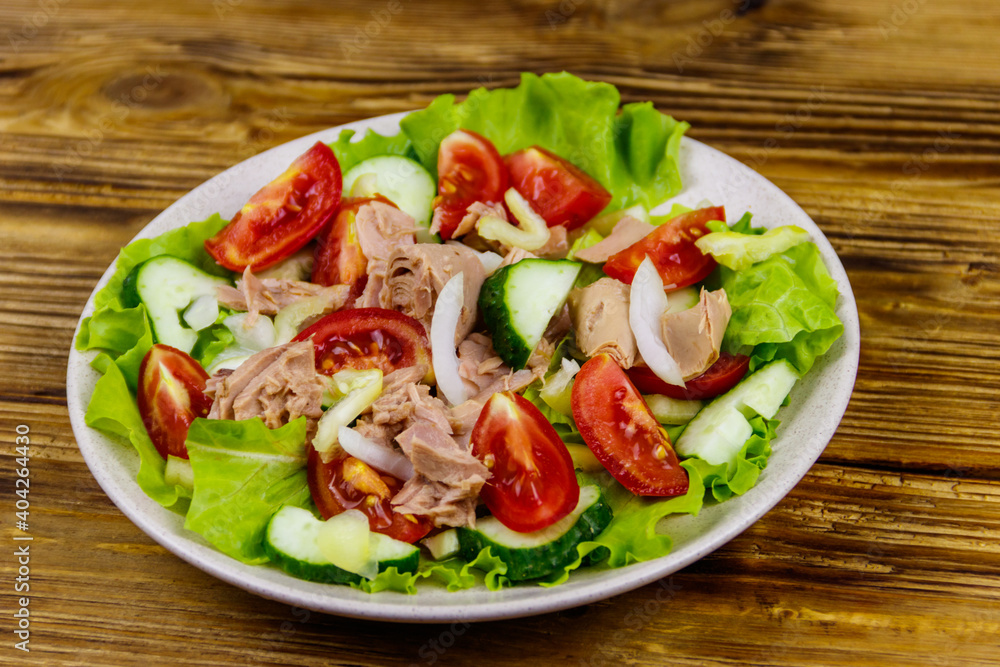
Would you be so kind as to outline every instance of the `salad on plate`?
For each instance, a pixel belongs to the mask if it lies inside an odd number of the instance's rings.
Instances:
[[[722,502],[753,487],[768,461],[781,407],[795,384],[844,331],[835,311],[838,291],[808,233],[797,227],[757,228],[749,213],[731,221],[720,201],[660,206],[680,192],[679,145],[687,126],[643,103],[622,105],[615,87],[564,74],[524,75],[518,88],[473,91],[463,103],[446,94],[401,121],[398,135],[342,133],[332,144],[316,143],[252,197],[230,221],[217,215],[123,247],[110,280],[95,296],[93,314],[82,322],[75,346],[96,352],[91,365],[101,373],[87,408],[86,425],[129,441],[139,455],[138,485],[152,500],[184,516],[184,527],[232,558],[319,583],[412,593],[425,584],[460,590],[483,584],[491,590],[524,582],[557,586],[579,568],[617,568],[669,554],[672,541],[657,526],[669,514],[696,514],[706,502]]]

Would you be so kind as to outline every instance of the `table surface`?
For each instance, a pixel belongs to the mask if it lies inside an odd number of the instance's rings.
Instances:
[[[2,451],[4,664],[514,664],[528,659],[539,664],[837,665],[995,665],[1000,649],[1000,48],[1000,15],[993,0],[763,0],[423,2],[334,3],[176,0],[169,3],[9,0],[0,5],[0,378]],[[205,179],[269,147],[320,129],[366,117],[421,107],[439,93],[515,84],[520,71],[562,71],[617,84],[626,101],[653,100],[659,109],[692,123],[691,135],[756,168],[796,200],[817,222],[842,258],[857,295],[863,336],[860,371],[849,409],[823,456],[789,496],[737,539],[670,578],[674,599],[660,603],[657,583],[583,608],[538,617],[469,626],[392,625],[309,613],[256,597],[205,575],[158,546],[126,519],[95,484],[77,449],[66,411],[65,366],[74,328],[87,296],[119,248],[160,211]],[[15,427],[31,428],[31,654],[13,649],[14,584]]]

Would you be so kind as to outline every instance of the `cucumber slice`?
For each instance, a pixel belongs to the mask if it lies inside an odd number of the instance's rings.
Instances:
[[[612,512],[600,488],[592,484],[581,487],[579,503],[569,515],[544,529],[530,533],[518,533],[506,527],[493,516],[477,520],[477,529],[457,528],[462,557],[471,562],[483,548],[490,547],[493,555],[507,564],[508,570],[505,576],[513,581],[532,579],[548,575],[577,559],[576,546],[582,542],[592,539],[603,531],[612,520]]]
[[[411,216],[420,227],[429,228],[433,205],[433,200],[437,193],[437,186],[431,175],[418,163],[402,156],[384,155],[366,159],[351,168],[343,177],[343,192],[350,193],[356,181],[367,174],[375,174],[376,179],[373,187],[374,191],[386,197],[402,210]],[[417,239],[421,242],[426,242],[429,238]]]
[[[677,399],[658,394],[642,395],[657,421],[662,424],[675,425],[685,424],[695,417],[701,410],[704,405],[702,401]]]
[[[194,478],[193,469],[189,460],[169,455],[167,460],[164,472],[164,481],[169,484],[179,485],[189,490],[193,490]]]
[[[699,289],[693,286],[689,286],[669,293],[668,298],[668,307],[664,314],[671,314],[687,310],[695,306],[699,303],[700,297]]]
[[[737,455],[753,432],[748,420],[757,414],[768,419],[773,418],[800,375],[787,360],[779,360],[770,363],[743,380],[737,386],[702,409],[689,424],[676,443],[675,449],[678,454],[685,457],[696,456],[712,464],[733,464]]]
[[[266,529],[265,550],[268,556],[285,572],[298,578],[321,583],[355,584],[361,582],[362,576],[338,567],[329,561],[323,554],[318,545],[317,539],[325,522],[317,518],[309,510],[285,505],[271,519]],[[419,550],[416,546],[399,541],[379,533],[368,533],[371,556],[377,561],[379,573],[395,566],[399,572],[416,572],[419,560]]]
[[[446,559],[456,555],[460,552],[460,543],[456,529],[449,529],[437,534],[422,540],[423,545],[428,549],[432,557],[438,561]]]
[[[501,358],[514,369],[524,368],[533,350],[540,340],[553,315],[563,306],[582,267],[582,263],[565,260],[525,259],[497,270],[484,282],[477,303],[483,314],[485,323],[493,338],[494,347]]]
[[[215,296],[217,287],[232,284],[229,280],[206,273],[186,261],[171,256],[161,255],[150,259],[136,266],[125,279],[122,289],[123,302],[132,308],[140,303],[144,305],[150,318],[156,342],[171,346],[189,354],[198,340],[198,333],[182,321],[182,314],[194,301],[204,296]]]

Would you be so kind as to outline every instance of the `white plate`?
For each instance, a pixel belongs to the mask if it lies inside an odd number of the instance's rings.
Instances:
[[[66,392],[72,424],[81,451],[91,471],[111,500],[145,533],[178,556],[215,577],[259,595],[309,609],[352,617],[412,622],[472,621],[519,617],[564,609],[617,595],[664,577],[707,555],[746,529],[780,501],[807,472],[834,434],[848,404],[856,376],[860,347],[857,308],[846,273],[833,248],[807,214],[777,187],[743,164],[697,141],[685,137],[680,148],[684,190],[673,200],[693,207],[704,199],[726,207],[731,223],[748,210],[756,215],[754,222],[768,227],[795,224],[809,231],[841,293],[836,310],[845,327],[844,335],[793,390],[791,404],[780,411],[781,425],[768,466],[753,489],[726,502],[705,507],[697,517],[667,517],[662,524],[674,540],[674,552],[659,559],[610,571],[576,571],[567,583],[550,589],[526,584],[493,593],[481,588],[451,593],[423,582],[416,596],[387,592],[368,594],[343,586],[317,584],[293,578],[272,567],[244,565],[218,552],[196,534],[183,530],[183,518],[151,501],[136,484],[138,458],[131,446],[86,427],[83,414],[99,375],[88,364],[94,354],[70,351]],[[230,218],[251,195],[286,169],[287,165],[317,141],[332,142],[345,127],[363,133],[368,127],[384,134],[396,134],[401,114],[393,114],[329,129],[268,150],[212,178],[174,203],[141,231],[135,239],[151,237],[218,212]],[[107,270],[93,292],[104,286],[115,269]],[[93,293],[82,316],[93,312]]]

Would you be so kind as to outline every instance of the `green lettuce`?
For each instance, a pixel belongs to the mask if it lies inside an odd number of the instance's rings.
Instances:
[[[353,140],[356,134],[355,130],[342,130],[337,140],[329,144],[337,158],[342,173],[346,173],[349,169],[362,161],[371,157],[382,155],[397,155],[414,159],[418,158],[408,137],[403,134],[388,136],[381,135],[370,129],[359,140]]]
[[[85,423],[90,427],[128,440],[138,453],[140,461],[137,483],[145,494],[161,505],[183,514],[187,509],[190,492],[182,486],[167,483],[164,478],[166,462],[159,454],[148,435],[138,410],[135,399],[128,386],[120,368],[106,354],[99,354],[95,366],[105,374],[96,383],[85,417]]]
[[[116,269],[109,281],[95,296],[93,315],[83,320],[75,344],[78,350],[99,350],[105,352],[121,370],[128,385],[134,391],[137,385],[139,367],[144,356],[155,341],[144,306],[126,307],[122,297],[122,287],[126,276],[140,263],[156,256],[169,255],[185,260],[213,275],[231,277],[232,273],[217,264],[204,250],[204,241],[222,229],[228,222],[216,213],[206,220],[192,223],[184,227],[172,230],[151,239],[140,239],[123,248],[116,261]],[[225,335],[214,333],[205,335]]]
[[[435,99],[426,109],[409,114],[400,123],[419,160],[432,174],[436,174],[438,148],[442,139],[458,128],[472,130],[488,138],[502,155],[535,145],[540,146],[571,162],[599,181],[613,195],[608,211],[639,204],[651,208],[679,192],[681,186],[678,157],[681,138],[689,126],[657,111],[649,102],[620,105],[620,95],[615,87],[607,83],[586,81],[565,72],[540,76],[525,72],[518,87],[509,89],[475,89],[462,103],[456,103],[453,95],[443,95]]]
[[[737,352],[748,347],[753,347],[751,371],[773,359],[783,358],[793,364],[800,374],[808,372],[817,357],[826,352],[843,331],[843,325],[834,311],[838,293],[836,283],[829,275],[816,244],[810,242],[800,244],[738,272],[720,265],[710,282],[726,291],[733,312],[722,344],[729,352]]]
[[[792,224],[771,229],[760,235],[751,235],[730,231],[713,232],[698,239],[695,244],[704,252],[710,254],[718,263],[736,271],[745,269],[755,263],[760,262],[793,246],[809,240],[809,234],[804,230]]]
[[[268,429],[260,418],[240,421],[197,419],[191,424],[186,443],[194,476],[194,490],[184,527],[201,535],[222,552],[245,563],[258,564],[268,561],[263,544],[265,529],[272,515],[284,504],[311,509],[312,503],[306,474],[306,419],[300,418],[274,430]]]

